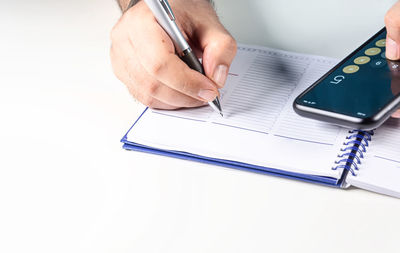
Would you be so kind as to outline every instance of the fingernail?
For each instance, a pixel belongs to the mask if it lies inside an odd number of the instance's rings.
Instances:
[[[387,58],[391,60],[399,60],[400,58],[400,49],[398,44],[393,40],[389,38],[387,38],[386,55]]]
[[[213,80],[220,88],[224,86],[228,75],[228,67],[225,65],[221,65],[217,66],[214,72],[213,79]]]
[[[200,90],[200,93],[199,91],[198,96],[202,99],[206,101],[211,101],[215,99],[217,95],[215,92],[216,91],[210,90]]]

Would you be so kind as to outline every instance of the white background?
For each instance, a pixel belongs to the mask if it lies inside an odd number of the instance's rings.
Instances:
[[[191,162],[133,152],[123,151],[119,140],[135,119],[140,107],[130,96],[124,86],[113,76],[109,61],[109,32],[121,14],[113,0],[75,0],[67,0],[0,1],[0,252],[339,252],[399,252],[400,200],[357,189],[342,190]],[[383,15],[393,1],[337,1],[240,1],[218,0],[217,5],[221,18],[238,41],[302,52],[338,57],[342,57],[383,26]]]

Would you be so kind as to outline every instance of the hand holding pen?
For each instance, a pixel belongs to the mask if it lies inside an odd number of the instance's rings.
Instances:
[[[202,52],[204,75],[188,67],[176,53],[174,42],[157,21],[145,2],[141,1],[125,13],[113,30],[111,55],[114,71],[121,81],[125,83],[131,93],[142,103],[153,108],[164,109],[171,109],[200,106],[212,101],[218,96],[218,88],[224,87],[230,65],[236,53],[236,44],[234,40],[220,23],[210,3],[205,0],[175,0],[171,2],[178,25],[191,45],[197,45],[192,49]]]

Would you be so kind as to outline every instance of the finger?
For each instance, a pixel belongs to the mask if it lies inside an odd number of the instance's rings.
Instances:
[[[387,13],[385,17],[385,22],[387,30],[386,53],[386,57],[391,60],[399,60],[400,58],[400,2],[397,2]]]
[[[151,93],[152,97],[153,97],[160,101],[164,103],[172,106],[176,108],[186,108],[199,107],[207,104],[207,102],[195,99],[168,87],[169,86],[167,86],[160,83],[152,86],[153,92]]]
[[[119,40],[118,44],[113,43],[110,54],[113,70],[118,79],[125,84],[129,91],[132,96],[137,100],[143,104],[151,108],[158,109],[166,109],[168,110],[177,109],[178,107],[161,101],[151,96],[144,94],[143,89],[140,89],[139,83],[136,78],[132,78],[130,74],[131,72],[128,68],[129,59],[132,59],[133,55],[133,50],[127,42],[127,40]]]
[[[205,70],[206,76],[213,80],[217,84],[220,89],[225,85],[230,67],[233,60],[236,54],[237,48],[236,43],[234,39],[219,22],[215,24],[209,23],[200,24],[196,32],[197,33],[196,37],[199,38],[199,44],[203,52],[203,65]]]
[[[167,104],[153,97],[147,95],[137,90],[136,89],[137,86],[131,85],[127,85],[130,94],[138,101],[144,105],[148,107],[153,109],[172,110],[178,109],[178,107]]]
[[[124,63],[114,63],[114,68],[119,69],[118,72],[117,76],[119,80],[125,84],[130,94],[138,101],[144,105],[154,109],[161,109],[170,110],[177,109],[178,107],[165,103],[153,97],[146,94],[144,94],[143,90],[139,88],[139,86],[135,80],[131,78],[128,71],[125,66],[127,65]]]
[[[397,111],[391,116],[395,118],[400,118],[400,110]]]
[[[158,109],[171,110],[178,109],[179,107],[180,106],[176,106],[163,102],[147,93],[141,86],[140,88],[139,81],[136,79],[132,79],[127,68],[127,64],[125,70],[126,71],[123,71],[121,77],[120,75],[120,80],[124,83],[125,83],[127,88],[128,88],[130,94],[137,100],[144,105],[154,109]]]
[[[135,52],[139,57],[141,63],[145,70],[152,76],[172,89],[176,90],[193,98],[206,102],[214,100],[218,93],[216,86],[212,81],[205,76],[191,69],[175,54],[173,45],[169,37],[153,18],[143,15],[139,23],[135,28],[136,33],[142,35],[135,38],[132,42]],[[132,39],[136,36],[132,34]]]
[[[139,61],[131,59],[128,64],[128,72],[130,76],[134,76],[136,81],[141,84],[143,92],[163,103],[167,104],[176,108],[189,107],[197,107],[201,106],[205,104],[205,102],[193,98],[175,90],[169,87],[157,80],[147,73],[147,71],[141,65]]]

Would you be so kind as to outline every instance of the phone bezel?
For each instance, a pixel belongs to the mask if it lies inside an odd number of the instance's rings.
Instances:
[[[360,118],[356,117],[325,110],[297,103],[297,101],[316,86],[323,80],[328,77],[331,73],[335,71],[339,68],[367,45],[374,40],[387,29],[384,27],[349,55],[341,61],[334,67],[303,92],[298,96],[296,98],[293,103],[293,107],[296,113],[302,116],[318,120],[324,121],[343,126],[358,129],[369,130],[377,128],[379,126],[393,114],[400,106],[400,94],[391,101],[384,107],[374,115],[370,117],[364,118]]]

